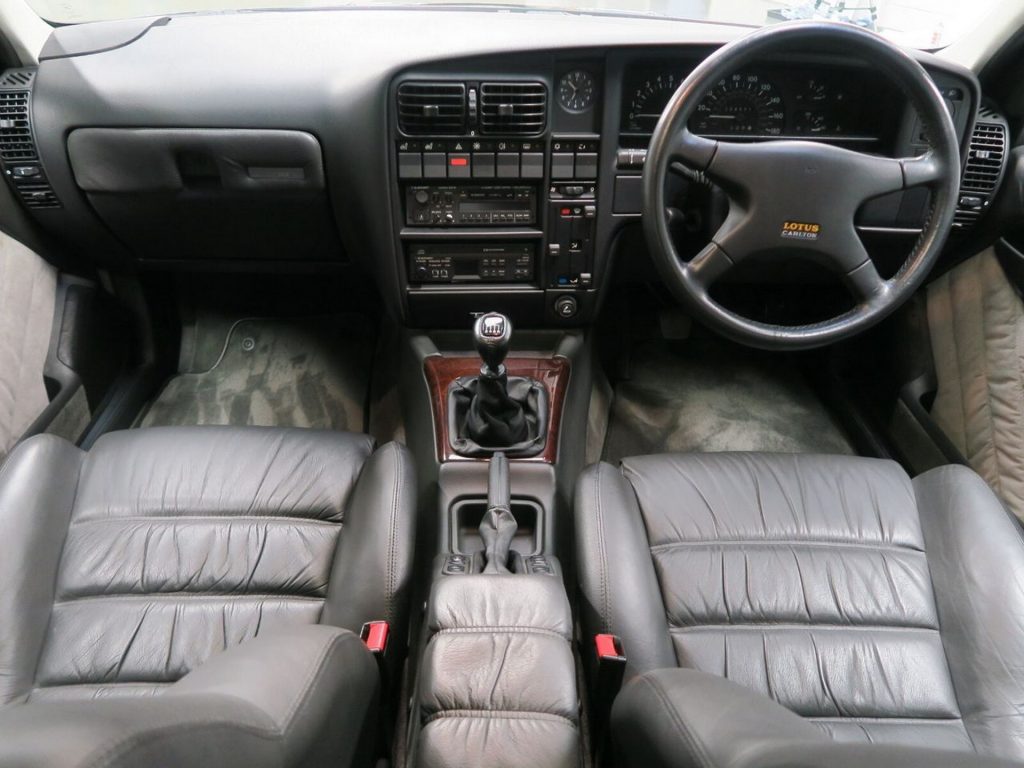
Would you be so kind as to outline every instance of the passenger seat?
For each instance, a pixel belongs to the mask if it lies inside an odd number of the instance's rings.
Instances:
[[[317,430],[213,427],[148,428],[105,435],[88,453],[53,435],[36,436],[17,447],[0,471],[0,528],[4,533],[4,553],[0,560],[0,765],[204,765],[233,766],[350,765],[368,760],[381,672],[357,634],[366,621],[388,621],[392,640],[405,639],[407,591],[414,547],[414,472],[407,449],[393,442],[377,450],[368,436]]]

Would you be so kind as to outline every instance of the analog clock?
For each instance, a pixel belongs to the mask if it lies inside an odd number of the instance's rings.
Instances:
[[[593,75],[583,70],[575,70],[568,73],[561,78],[559,85],[559,101],[562,107],[568,111],[578,113],[585,112],[593,105],[596,92],[596,84]]]

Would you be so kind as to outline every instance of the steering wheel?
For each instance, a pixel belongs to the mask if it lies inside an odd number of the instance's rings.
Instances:
[[[875,34],[851,25],[826,22],[795,22],[760,29],[724,46],[699,64],[673,95],[654,129],[646,158],[643,179],[645,233],[654,262],[668,287],[695,315],[722,334],[746,345],[767,349],[788,350],[813,348],[847,338],[876,324],[909,298],[922,282],[939,255],[951,226],[959,190],[960,156],[952,120],[932,79],[910,55]],[[775,140],[744,142],[718,141],[693,134],[687,125],[704,95],[717,83],[765,54],[790,54],[803,49],[841,51],[870,64],[896,84],[921,116],[930,148],[918,157],[888,158],[813,141]],[[709,296],[709,289],[725,272],[754,254],[784,250],[828,267],[841,275],[857,304],[850,310],[831,319],[804,325],[776,325],[753,320],[729,310]],[[868,198],[921,185],[932,190],[926,223],[905,263],[891,280],[881,278],[856,231],[853,217]],[[666,215],[665,182],[674,162],[701,172],[727,194],[730,212],[709,244],[687,262],[675,248]]]

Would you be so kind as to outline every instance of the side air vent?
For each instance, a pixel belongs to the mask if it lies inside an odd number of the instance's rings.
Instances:
[[[1007,138],[1007,127],[1005,122],[979,121],[975,125],[971,138],[961,184],[959,203],[954,218],[954,228],[962,230],[972,226],[981,216],[990,203],[1002,177],[1006,160]],[[979,114],[999,120],[1000,116],[990,110],[984,110]]]
[[[480,116],[481,132],[490,135],[537,135],[545,129],[547,106],[547,92],[545,86],[538,82],[502,83],[491,82],[480,84]]]
[[[467,128],[466,109],[466,84],[451,82],[406,82],[398,87],[398,120],[401,131],[407,135],[415,136],[438,135],[460,135],[465,133]]]
[[[0,74],[0,166],[7,181],[25,206],[32,209],[59,208],[61,204],[48,181],[38,154],[31,123],[31,90],[34,82],[35,70],[30,68],[10,69]]]
[[[36,160],[36,153],[29,120],[29,92],[25,90],[19,91],[0,91],[0,159],[8,161]]]

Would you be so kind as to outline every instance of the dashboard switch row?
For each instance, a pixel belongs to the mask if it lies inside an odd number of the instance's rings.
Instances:
[[[598,154],[594,152],[552,152],[552,179],[569,179],[596,180],[598,173]]]
[[[540,152],[448,152],[398,152],[398,177],[404,180],[414,179],[475,178],[542,179],[544,175],[544,154]]]

